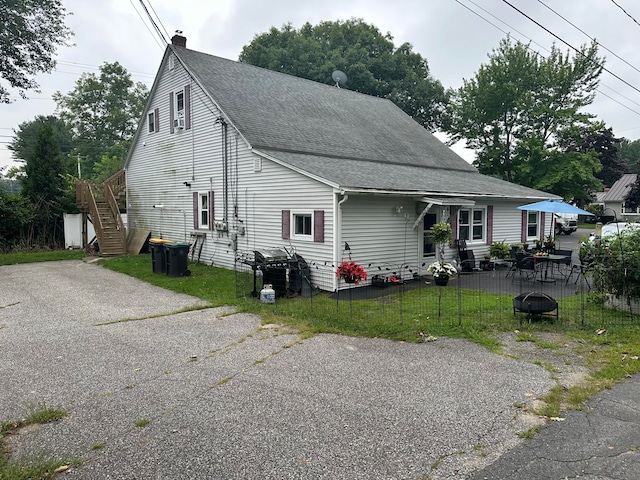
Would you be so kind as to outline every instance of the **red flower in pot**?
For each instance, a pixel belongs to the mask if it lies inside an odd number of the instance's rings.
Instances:
[[[367,274],[362,266],[352,261],[343,261],[338,267],[336,272],[336,276],[342,279],[347,283],[353,283],[358,284],[362,280],[367,280]]]

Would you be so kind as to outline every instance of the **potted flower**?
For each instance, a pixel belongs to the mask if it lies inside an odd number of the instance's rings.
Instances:
[[[452,229],[448,222],[439,222],[434,224],[431,228],[431,237],[438,248],[439,257],[441,260],[444,256],[444,245],[450,243],[452,234]]]
[[[353,283],[358,284],[362,280],[367,280],[367,274],[362,266],[352,261],[343,261],[338,267],[336,272],[336,276],[342,279],[347,283]]]
[[[427,271],[433,275],[436,285],[446,286],[448,282],[450,276],[455,275],[457,272],[456,268],[450,263],[442,261],[437,261],[429,265]]]

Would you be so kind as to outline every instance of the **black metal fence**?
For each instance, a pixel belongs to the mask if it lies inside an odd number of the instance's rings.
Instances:
[[[281,264],[272,271],[269,266],[257,266],[249,261],[237,261],[236,266],[236,289],[238,297],[255,298],[258,302],[263,284],[272,283],[275,277],[281,283],[276,292],[276,302],[271,307],[276,315],[303,314],[325,324],[357,322],[361,325],[374,319],[379,323],[388,324],[391,332],[399,325],[412,325],[418,331],[427,331],[431,325],[457,326],[493,323],[518,325],[523,322],[540,320],[559,325],[568,324],[597,328],[613,325],[637,324],[640,318],[640,308],[636,303],[596,289],[594,285],[594,273],[576,261],[559,263],[541,261],[531,270],[516,268],[510,261],[499,264],[484,262],[483,268],[451,277],[446,286],[436,286],[432,276],[424,274],[408,265],[393,269],[386,266],[366,265],[381,274],[373,282],[371,277],[357,284],[347,284],[340,278],[337,289],[333,283],[336,267],[308,259],[305,267],[284,268]],[[635,282],[633,275],[628,275],[629,282]],[[628,277],[621,271],[623,282]],[[406,280],[393,282],[400,277]]]

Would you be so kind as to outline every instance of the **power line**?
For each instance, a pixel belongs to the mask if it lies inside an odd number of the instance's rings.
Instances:
[[[492,17],[505,25],[510,29],[516,32],[523,37],[526,38],[545,51],[550,52],[547,48],[531,39],[524,34],[502,20],[481,6],[477,4],[472,0],[466,0],[470,3],[479,8]],[[491,22],[490,22],[483,17],[478,15],[483,19],[500,30],[501,31],[506,34],[509,35],[510,32],[507,32],[496,26]],[[462,4],[458,0],[454,0],[466,8],[469,8]],[[477,13],[469,9],[473,13],[477,15]],[[535,53],[539,53],[534,50],[531,50]]]
[[[153,7],[150,0],[146,0],[149,5],[158,22],[164,31],[165,34],[168,39],[170,36],[163,24],[159,16]]]
[[[512,4],[507,0],[501,0],[522,15],[554,37],[582,56],[586,57],[582,52],[566,41],[541,24],[519,9]],[[608,73],[631,88],[640,93],[640,89],[636,87],[608,69],[602,64],[594,61],[595,64]]]
[[[621,6],[614,0],[611,0],[614,5],[615,5],[621,10],[634,22],[639,26],[640,26],[640,23],[630,14]]]
[[[541,0],[537,1],[554,13],[572,26],[578,30],[598,45],[635,70],[640,73],[640,69],[637,68],[626,60],[618,55],[614,52],[600,43],[594,38],[592,37],[563,16],[547,5]]]
[[[142,6],[149,20],[159,36],[162,40],[164,44],[169,44],[168,40],[164,35],[151,15],[149,11],[143,1],[144,0],[139,0],[139,2]]]
[[[149,32],[153,38],[160,48],[164,51],[165,47],[162,43],[158,42],[157,38],[151,30],[140,13],[136,8],[134,3],[133,0],[129,0],[132,6],[145,26],[145,27]]]
[[[473,0],[468,0],[468,1],[484,11],[511,29],[515,31],[528,40],[541,47],[545,51],[549,52],[550,51],[517,30],[510,25],[496,17],[496,16],[487,11],[473,2]],[[596,88],[595,90],[600,94],[628,110],[631,112],[640,116],[640,112],[637,111],[625,104]],[[454,0],[459,4],[477,16],[504,33],[509,35],[509,32],[507,32],[490,21],[458,0]],[[601,85],[609,89],[630,102],[640,106],[640,104],[622,94],[621,94],[614,89],[601,82]],[[528,46],[526,47],[533,53],[545,59],[545,56]]]

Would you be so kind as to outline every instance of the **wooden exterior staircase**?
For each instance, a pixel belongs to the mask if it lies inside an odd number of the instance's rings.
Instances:
[[[91,184],[85,181],[76,183],[76,197],[77,205],[82,214],[83,235],[83,248],[88,251],[93,244],[93,251],[97,251],[102,256],[113,256],[127,253],[126,232],[120,213],[126,209],[126,186],[124,169],[107,179],[103,184]],[[92,223],[96,235],[95,239],[88,240],[87,227],[88,220]]]

